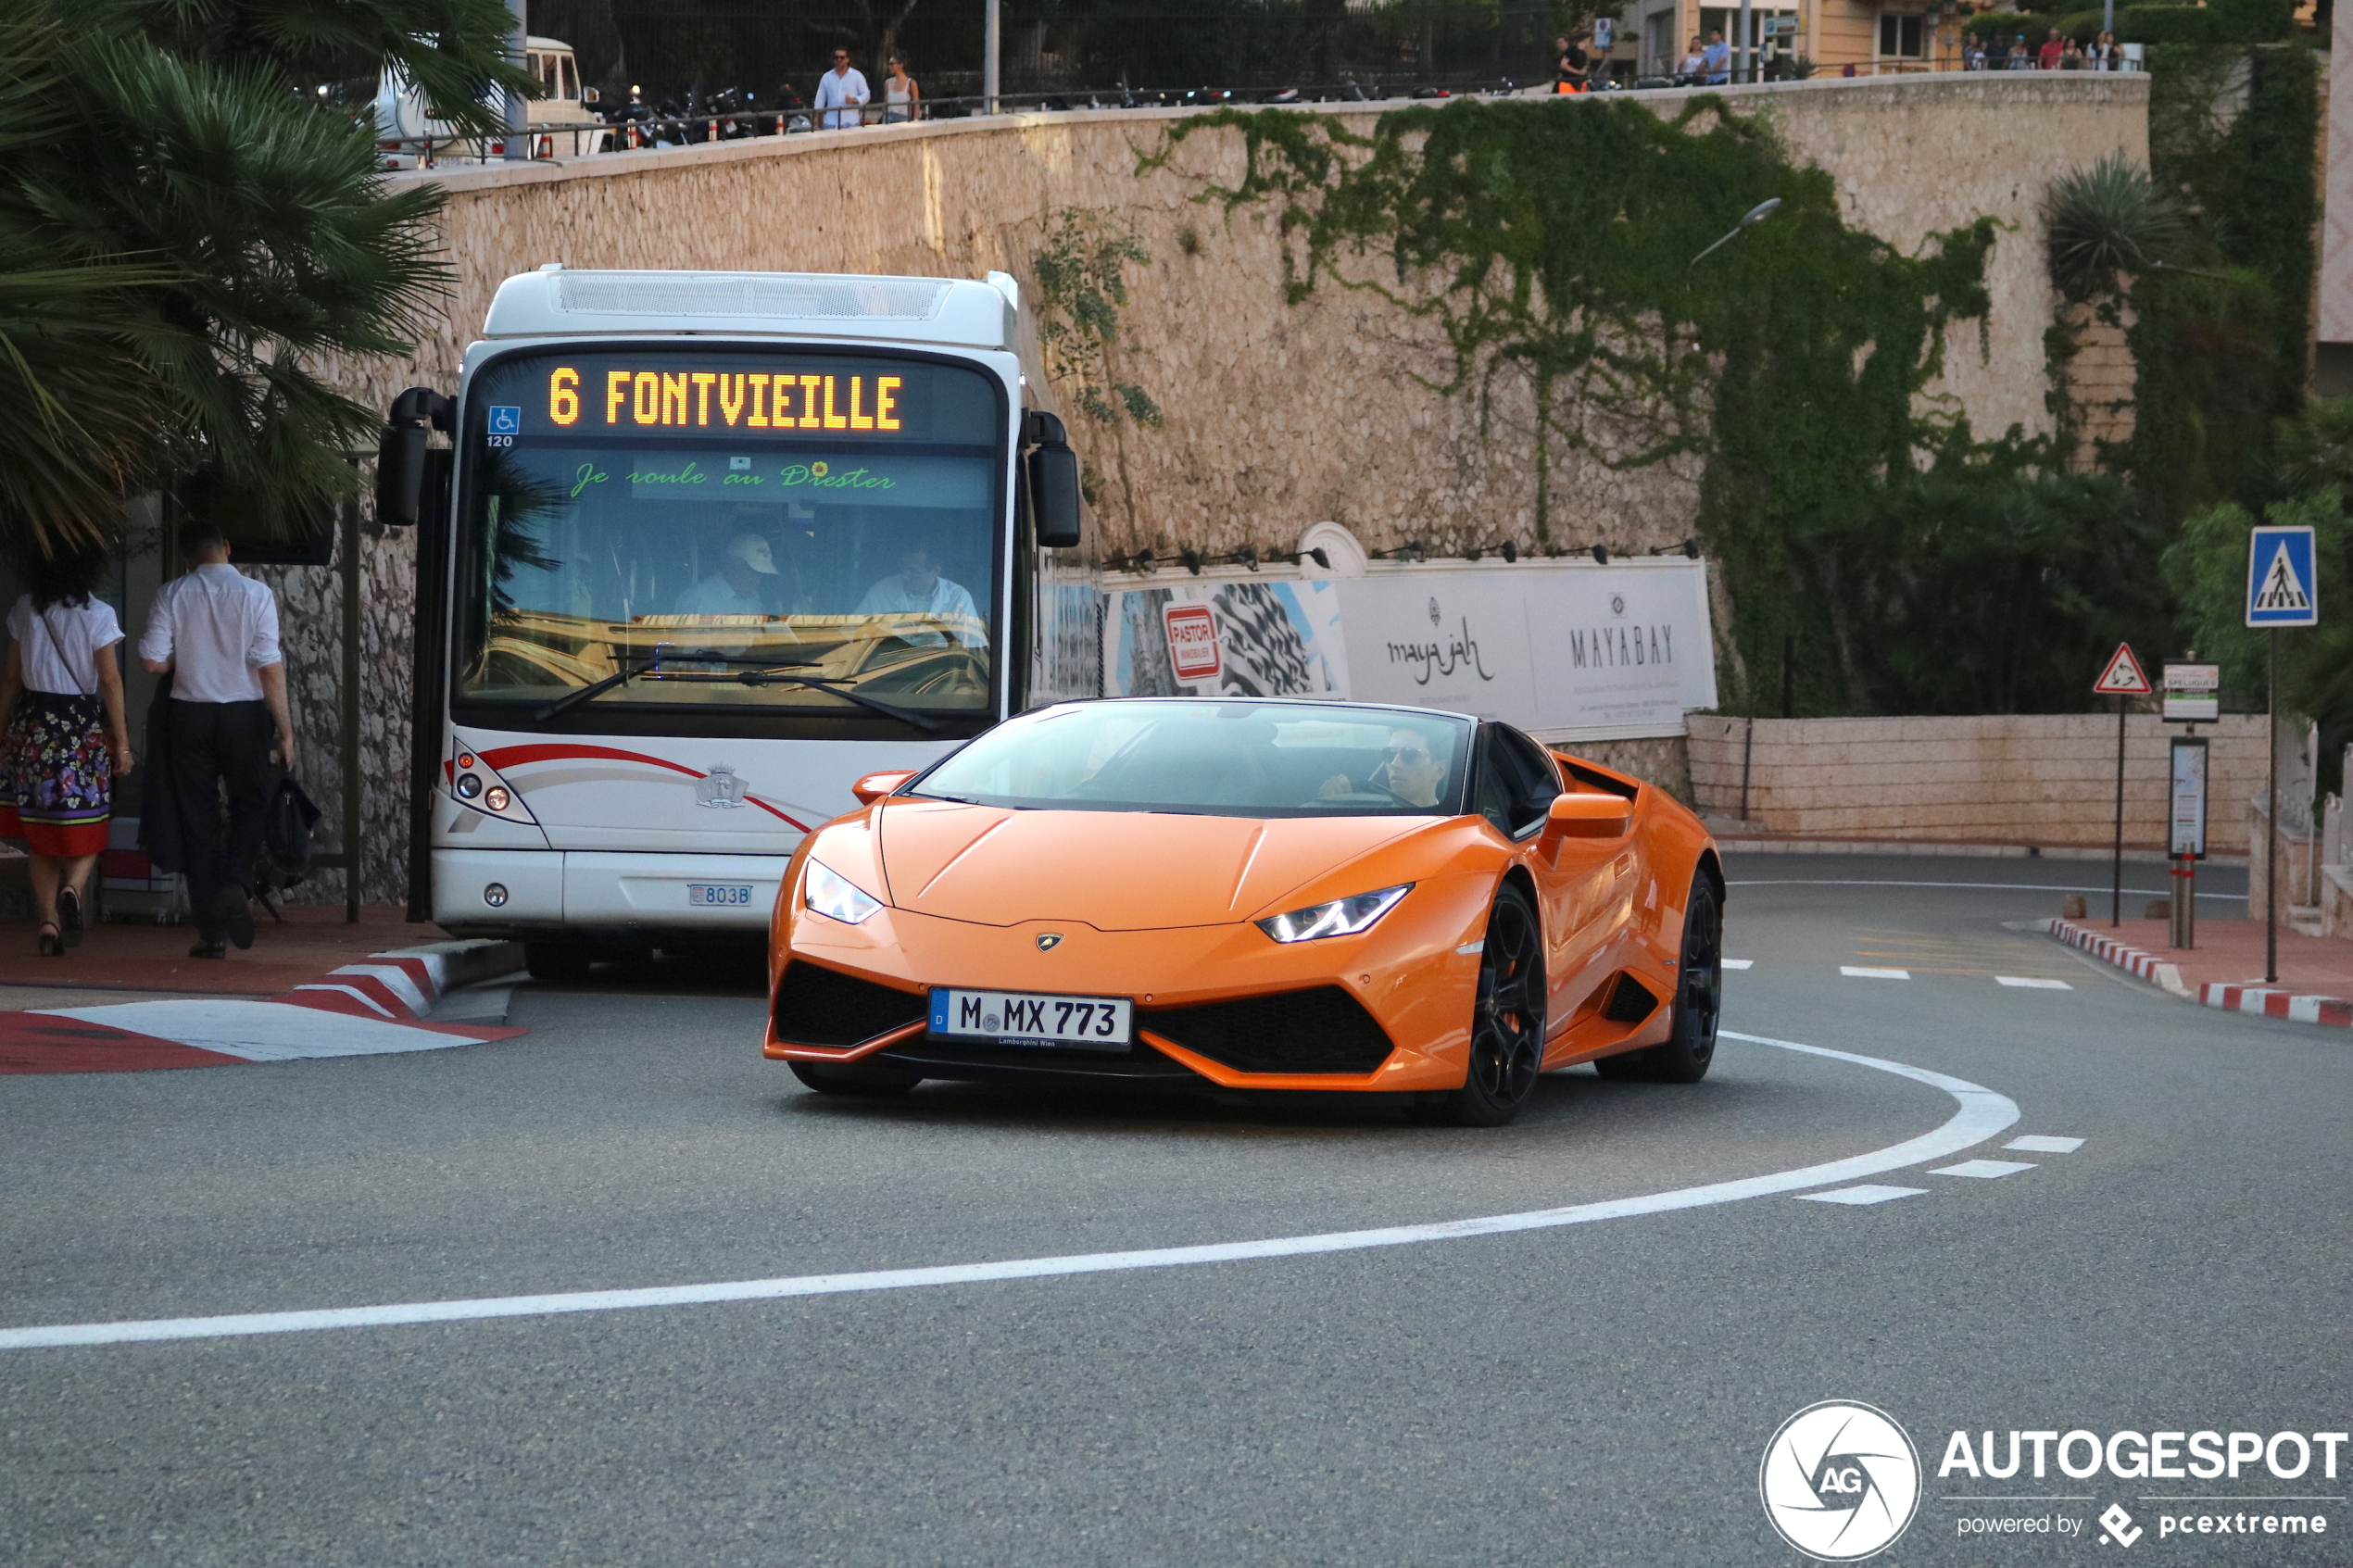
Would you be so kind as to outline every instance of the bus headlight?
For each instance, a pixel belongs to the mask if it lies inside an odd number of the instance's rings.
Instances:
[[[510,804],[510,791],[502,785],[493,785],[484,793],[484,804],[492,811],[505,811]]]
[[[804,882],[804,903],[812,910],[849,924],[859,924],[881,910],[884,906],[843,877],[813,859],[809,864]]]
[[[471,801],[482,792],[482,782],[478,775],[470,772],[459,774],[455,783],[455,792],[459,798]]]

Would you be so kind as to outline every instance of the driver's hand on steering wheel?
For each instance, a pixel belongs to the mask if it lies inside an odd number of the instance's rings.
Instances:
[[[1343,773],[1336,773],[1323,782],[1319,788],[1318,798],[1327,799],[1342,795],[1355,793],[1355,787],[1349,776]]]

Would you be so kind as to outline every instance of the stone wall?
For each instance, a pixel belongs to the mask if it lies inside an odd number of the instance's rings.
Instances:
[[[368,525],[360,539],[359,764],[363,899],[395,901],[406,896],[412,632],[415,609],[413,535]],[[282,643],[290,673],[288,708],[305,752],[297,772],[322,815],[320,831],[339,838],[344,819],[343,592],[339,539],[335,568],[252,566],[247,572],[277,591],[281,608]],[[346,897],[345,872],[324,869],[293,892],[296,901],[341,902]]]
[[[1767,832],[1836,839],[1922,840],[2062,847],[2104,847],[2113,842],[2117,727],[2113,714],[1886,719],[1758,720],[1693,715],[1688,721],[1690,771],[1699,808],[1711,815],[1737,816],[1746,768],[1748,822]],[[2266,780],[2265,721],[2239,715],[2197,729],[2209,739],[2208,851],[2244,855],[2250,840],[2245,802]],[[2127,722],[2124,834],[2128,848],[2163,848],[2170,739],[2182,729],[2138,713]]]
[[[1135,227],[1153,260],[1134,271],[1120,364],[1165,410],[1161,428],[1076,432],[1088,462],[1103,475],[1101,519],[1111,549],[1289,546],[1309,521],[1338,519],[1376,550],[1418,538],[1440,552],[1534,535],[1526,408],[1503,397],[1484,435],[1471,400],[1444,397],[1414,379],[1442,358],[1416,324],[1371,296],[1335,289],[1287,305],[1274,216],[1198,204],[1202,181],[1239,179],[1241,138],[1231,132],[1190,140],[1168,168],[1140,174],[1137,164],[1182,109],[1011,116],[397,177],[437,180],[451,195],[439,225],[454,278],[447,311],[410,359],[339,366],[347,388],[377,407],[411,383],[455,389],[460,358],[501,279],[535,267],[830,270],[971,276],[997,268],[1026,277],[1044,234],[1066,208],[1103,212]],[[1935,233],[1991,214],[2005,225],[1992,258],[1993,315],[1957,335],[1932,400],[1968,412],[1981,432],[2049,429],[2043,336],[2055,303],[2042,274],[2039,196],[2050,178],[2116,149],[2145,160],[2146,82],[2136,76],[1972,74],[1721,89],[1734,113],[1768,115],[1793,154],[1833,175],[1849,220],[1909,252]],[[372,897],[397,892],[408,659],[407,543],[392,537],[370,545],[369,775]],[[1665,468],[1617,474],[1590,462],[1554,472],[1553,537],[1636,551],[1682,539],[1696,514],[1696,472]],[[336,721],[331,689],[313,671],[340,633],[333,597],[314,606],[297,585],[288,615],[315,752],[330,755]],[[1680,759],[1644,758],[1641,771],[1675,788]],[[1692,94],[1666,91],[1635,99],[1675,114]],[[1351,106],[1346,118],[1364,129],[1382,106]],[[1587,112],[1588,100],[1557,99],[1555,113]]]

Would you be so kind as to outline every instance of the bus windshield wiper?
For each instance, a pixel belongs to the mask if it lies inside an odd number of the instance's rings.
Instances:
[[[626,663],[613,674],[573,691],[535,709],[531,717],[536,721],[545,721],[622,684],[635,675],[658,670],[667,656],[656,655],[632,664]]]
[[[862,694],[845,683],[829,679],[781,673],[773,669],[747,671],[737,678],[742,684],[755,687],[772,684],[784,684],[806,686],[851,702],[906,723],[924,733],[935,733],[943,727],[939,722],[924,715]]]

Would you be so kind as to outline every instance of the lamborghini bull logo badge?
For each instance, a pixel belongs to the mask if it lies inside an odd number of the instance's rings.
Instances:
[[[715,809],[735,809],[745,805],[746,786],[744,781],[735,773],[730,764],[712,765],[707,774],[696,782],[697,801],[699,806]]]
[[[1063,941],[1063,935],[1057,933],[1042,933],[1036,937],[1036,945],[1040,951],[1051,951]]]

